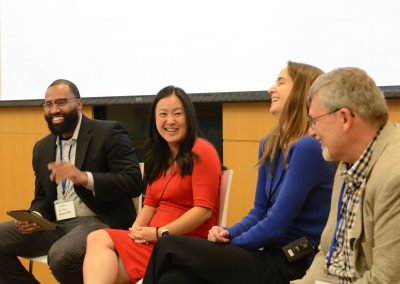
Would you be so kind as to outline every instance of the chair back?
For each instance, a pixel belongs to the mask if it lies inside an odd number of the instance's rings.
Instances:
[[[141,194],[141,195],[135,198],[133,198],[134,205],[136,210],[137,215],[138,214],[143,206],[143,194]],[[143,179],[144,173],[144,163],[143,162],[139,163],[139,164],[142,177]]]
[[[227,169],[229,170],[224,170],[222,173],[221,179],[220,198],[220,202],[218,218],[218,225],[224,227],[227,225],[227,219],[228,211],[229,199],[232,181],[233,175],[233,170]]]

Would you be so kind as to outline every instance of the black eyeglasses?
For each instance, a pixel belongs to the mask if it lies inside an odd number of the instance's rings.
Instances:
[[[52,101],[44,101],[46,102],[42,103],[42,106],[44,110],[48,110],[52,109],[53,105],[56,105],[56,107],[61,107],[65,106],[68,102],[68,101],[76,99],[76,97],[72,97],[70,98],[63,98]]]
[[[335,113],[341,109],[337,109],[335,110],[334,110],[330,112],[323,114],[314,118],[309,117],[308,120],[308,124],[310,128],[314,130],[317,119],[318,120],[328,115]]]

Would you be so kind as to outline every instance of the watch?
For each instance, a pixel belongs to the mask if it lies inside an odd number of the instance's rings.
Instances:
[[[161,230],[161,237],[169,236],[169,234],[170,234],[168,229],[166,228],[165,228]]]

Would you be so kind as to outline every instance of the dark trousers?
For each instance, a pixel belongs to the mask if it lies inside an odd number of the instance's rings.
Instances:
[[[0,223],[0,284],[27,283],[38,283],[38,281],[26,270],[17,257],[20,256],[31,257],[48,254],[48,261],[51,271],[59,283],[71,283],[76,284],[83,283],[82,266],[86,248],[86,238],[89,233],[95,230],[107,227],[107,225],[96,217],[80,217],[73,219],[57,222],[58,228],[56,231],[42,231],[34,233],[30,235],[22,235],[17,229],[13,221]]]
[[[181,236],[169,236],[160,239],[155,246],[147,268],[143,283],[146,284],[179,284],[188,283],[192,284],[203,283],[213,283],[218,284],[225,283],[236,284],[250,283],[254,284],[261,283],[270,283],[274,284],[287,283],[291,280],[301,278],[305,273],[308,267],[307,260],[299,260],[298,262],[291,264],[287,262],[285,256],[280,252],[272,253],[265,250],[249,250],[227,244],[216,244],[203,239]]]

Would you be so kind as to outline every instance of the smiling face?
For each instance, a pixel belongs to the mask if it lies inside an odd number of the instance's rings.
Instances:
[[[322,148],[322,152],[323,158],[327,161],[340,160],[340,156],[337,149],[341,149],[341,139],[337,139],[340,137],[337,122],[337,112],[329,112],[329,110],[323,107],[320,102],[319,95],[314,95],[311,101],[309,112],[309,118],[315,118],[320,117],[320,119],[315,120],[314,124],[309,130],[309,134],[317,139],[320,143]],[[327,114],[324,116],[322,115]]]
[[[64,137],[68,137],[72,136],[79,119],[79,112],[82,108],[82,103],[81,99],[75,98],[73,94],[70,90],[69,86],[61,84],[49,87],[46,92],[45,98],[45,102],[52,102],[51,107],[47,108],[44,108],[45,116],[46,121],[50,130],[53,134],[60,135]],[[54,102],[61,99],[67,99],[66,105],[58,106]]]
[[[268,91],[271,96],[271,102],[270,113],[274,115],[277,119],[280,115],[293,86],[293,79],[289,76],[287,68],[284,68],[280,73],[274,85],[270,87]]]
[[[157,104],[155,110],[155,116],[157,131],[164,139],[168,143],[170,150],[173,155],[177,154],[179,150],[179,146],[186,136],[187,132],[187,127],[185,111],[182,103],[180,99],[175,95],[171,95],[160,100]]]

